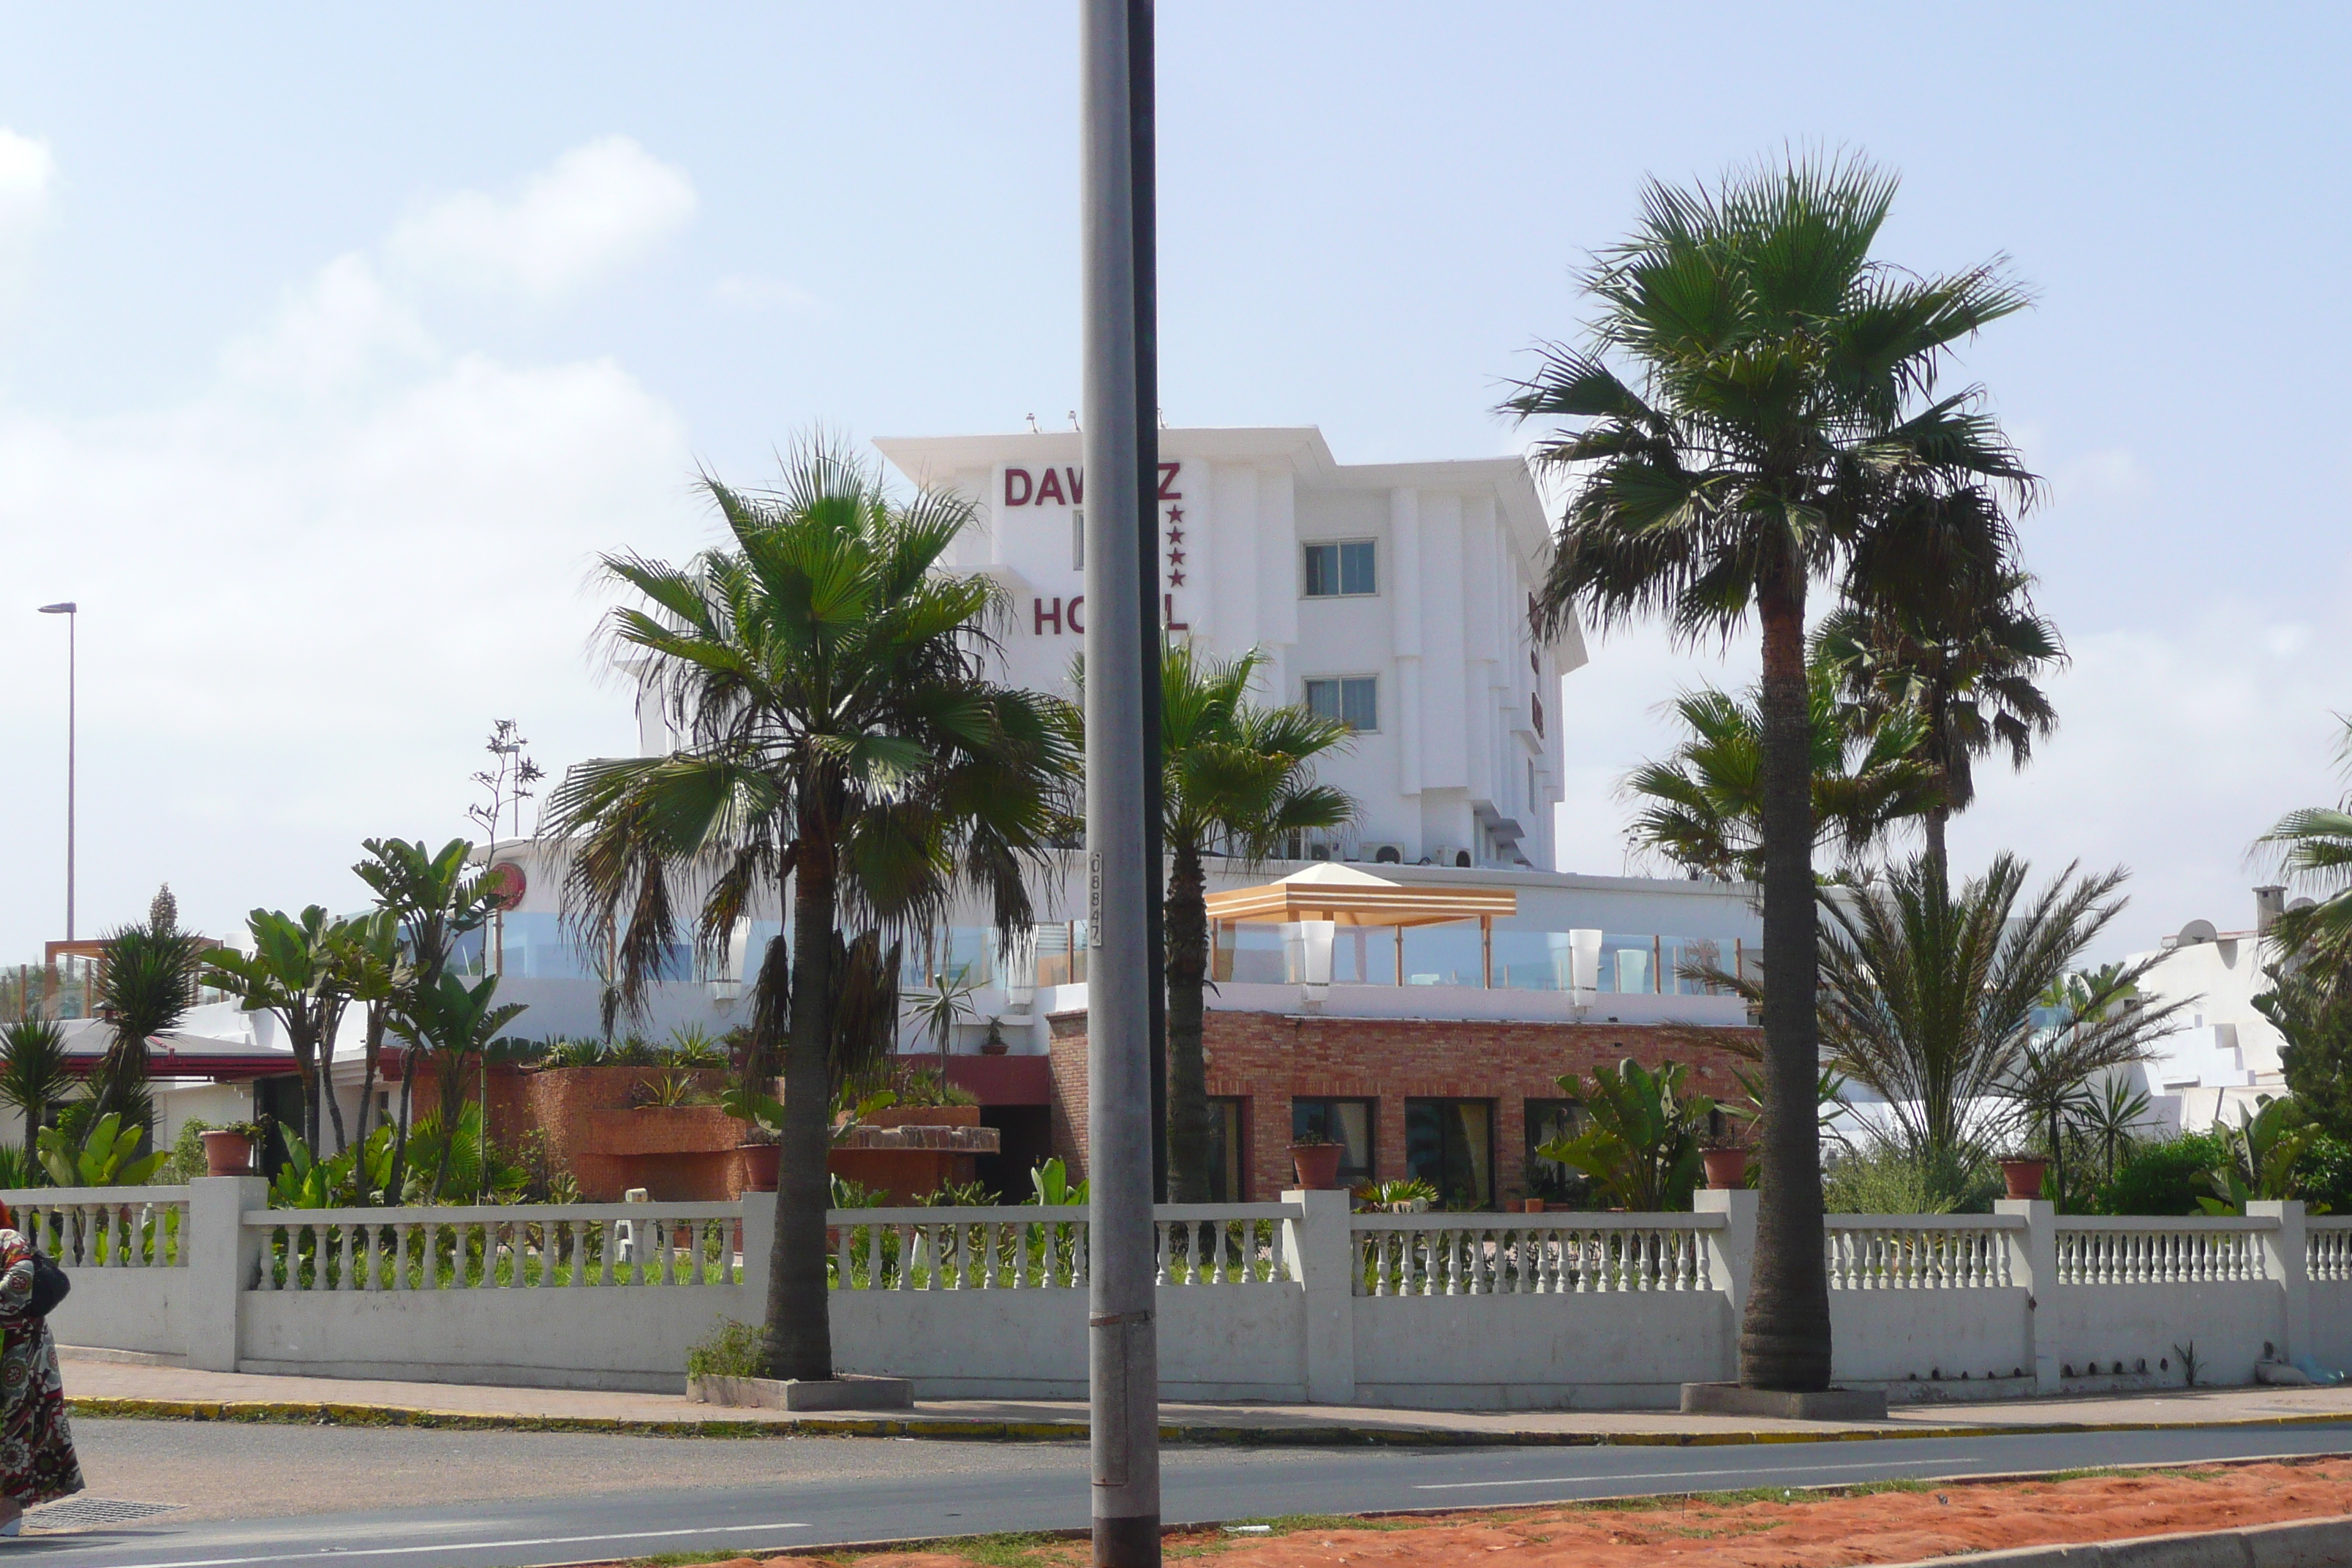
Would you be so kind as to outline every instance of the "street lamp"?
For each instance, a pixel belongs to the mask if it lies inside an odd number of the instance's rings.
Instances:
[[[39,606],[39,614],[64,615],[68,620],[68,780],[67,857],[66,941],[72,942],[75,932],[76,744],[76,693],[78,654],[78,604],[68,601]]]

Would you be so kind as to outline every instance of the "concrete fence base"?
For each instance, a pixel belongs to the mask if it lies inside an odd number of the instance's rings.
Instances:
[[[2352,1516],[2090,1543],[2022,1548],[1938,1558],[1912,1564],[1908,1568],[2340,1568],[2352,1562]]]

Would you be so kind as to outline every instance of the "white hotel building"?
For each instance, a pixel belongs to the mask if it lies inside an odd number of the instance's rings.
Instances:
[[[1546,562],[1549,531],[1537,490],[1521,458],[1343,467],[1315,428],[1167,429],[1160,432],[1160,566],[1167,626],[1219,657],[1257,648],[1267,658],[1264,700],[1304,704],[1357,726],[1353,751],[1318,768],[1360,803],[1360,822],[1328,844],[1301,847],[1308,857],[1446,866],[1554,868],[1553,814],[1564,777],[1556,699],[1561,675],[1586,660],[1576,628],[1546,644],[1531,637],[1528,609]],[[960,493],[979,504],[985,525],[965,534],[952,564],[995,576],[1016,607],[1005,642],[1008,679],[1036,689],[1065,690],[1085,626],[1080,436],[1076,432],[878,440],[875,446],[911,481]]]

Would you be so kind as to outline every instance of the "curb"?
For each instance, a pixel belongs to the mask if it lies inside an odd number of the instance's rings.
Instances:
[[[297,1401],[187,1401],[122,1397],[68,1397],[68,1413],[92,1418],[133,1418],[205,1422],[395,1426],[437,1429],[594,1433],[674,1437],[755,1438],[806,1435],[984,1442],[1085,1441],[1086,1421],[993,1421],[985,1419],[806,1416],[787,1421],[696,1420],[665,1421],[593,1416],[546,1416],[436,1410],[403,1405]],[[1822,1431],[1625,1432],[1487,1431],[1356,1425],[1270,1426],[1164,1424],[1160,1430],[1163,1445],[1252,1447],[1694,1447],[2180,1430],[2261,1429],[2352,1425],[2352,1414],[2322,1413],[2192,1422],[2063,1423],[1850,1428]]]

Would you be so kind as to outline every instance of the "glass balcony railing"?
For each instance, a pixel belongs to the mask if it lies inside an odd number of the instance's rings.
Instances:
[[[1335,984],[1454,986],[1526,991],[1568,991],[1577,988],[1576,947],[1572,932],[1496,928],[1489,933],[1468,922],[1405,928],[1341,927],[1334,934],[1330,978]],[[1755,974],[1761,949],[1737,937],[1702,938],[1603,931],[1587,988],[1599,994],[1724,994],[1729,987],[1686,972]],[[1279,924],[1221,924],[1214,933],[1211,974],[1219,983],[1300,984],[1300,955]]]

